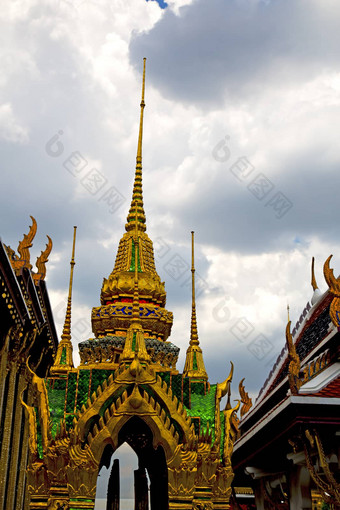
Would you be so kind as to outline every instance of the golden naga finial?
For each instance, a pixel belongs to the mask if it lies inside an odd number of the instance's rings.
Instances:
[[[243,404],[241,409],[240,412],[241,418],[247,413],[252,406],[252,400],[249,396],[244,387],[243,382],[246,379],[244,378],[240,381],[239,386],[239,391],[241,399],[242,404]],[[289,311],[289,306],[288,309]]]
[[[140,115],[139,133],[138,142],[136,162],[136,167],[132,200],[126,224],[126,231],[128,232],[134,229],[136,224],[139,230],[144,232],[146,229],[146,221],[143,202],[142,187],[142,148],[143,126],[143,122],[145,103],[144,99],[145,89],[145,69],[146,57],[143,60],[143,71],[142,92],[142,96],[140,106],[141,110]],[[135,202],[137,205],[137,215],[135,214],[134,207]]]
[[[297,395],[302,382],[299,377],[300,371],[301,366],[300,359],[297,353],[290,330],[291,321],[288,321],[286,328],[286,340],[288,351],[288,358],[289,362],[288,371],[288,379],[290,388],[292,395]]]
[[[30,254],[29,249],[33,246],[32,242],[36,234],[37,228],[37,223],[34,217],[30,216],[32,220],[32,224],[28,234],[24,234],[23,240],[19,242],[17,250],[20,255],[20,258],[13,260],[13,269],[19,269],[25,267],[31,270],[32,266],[30,263]]]
[[[194,231],[191,232],[192,242],[192,266],[191,270],[192,274],[192,304],[191,325],[190,340],[188,349],[187,349],[185,365],[183,374],[187,377],[199,378],[202,379],[207,380],[208,376],[205,369],[202,350],[199,345],[197,325],[195,295],[195,277],[194,254]]]
[[[312,258],[311,273],[311,284],[314,291],[318,288],[316,281],[314,269],[314,264],[315,260],[313,256]]]
[[[230,360],[231,368],[228,377],[222,383],[218,383],[217,385],[216,392],[216,399],[221,400],[227,393],[233,378],[234,366],[232,362]]]
[[[340,278],[336,279],[334,276],[333,270],[329,266],[330,261],[333,255],[330,255],[325,262],[324,267],[324,276],[326,281],[329,288],[330,293],[334,295],[334,297],[331,303],[330,308],[329,314],[333,323],[336,327],[340,327]]]
[[[36,262],[36,266],[38,270],[38,272],[34,274],[33,273],[33,277],[34,281],[44,280],[46,275],[46,264],[48,261],[48,257],[52,249],[53,244],[51,239],[47,234],[48,242],[46,245],[46,249],[43,251],[41,251],[41,255],[37,258]]]
[[[320,297],[321,297],[321,293],[317,285],[315,277],[314,266],[314,257],[312,257],[311,274],[311,283],[314,293],[313,291],[313,295],[311,299],[311,303],[312,305],[316,304]]]

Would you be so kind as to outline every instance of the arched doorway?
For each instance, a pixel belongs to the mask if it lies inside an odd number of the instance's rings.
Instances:
[[[168,482],[167,467],[165,455],[163,448],[159,445],[156,449],[153,446],[153,436],[151,430],[141,418],[133,416],[122,427],[118,435],[118,447],[126,443],[133,449],[138,458],[138,468],[134,470],[134,510],[168,510],[169,506],[168,499]],[[119,497],[117,497],[120,476],[119,471],[118,464],[113,462],[108,483],[107,504],[107,510],[121,510],[119,504]],[[103,452],[101,465],[109,466],[113,450],[112,445],[107,445]]]
[[[106,445],[103,453],[97,480],[95,505],[94,510],[107,510],[107,502],[108,494],[110,494],[110,510],[117,508],[120,510],[134,510],[134,471],[138,469],[138,458],[136,454],[127,443],[123,443],[118,449],[114,450],[111,444]]]

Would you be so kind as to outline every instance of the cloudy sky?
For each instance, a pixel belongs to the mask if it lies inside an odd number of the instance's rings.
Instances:
[[[73,344],[92,336],[90,324],[91,307],[98,306],[102,279],[111,272],[131,199],[137,142],[141,83],[142,57],[147,57],[146,96],[143,153],[143,181],[148,233],[154,243],[157,269],[167,289],[167,309],[174,312],[174,325],[170,340],[182,349],[178,367],[181,371],[189,338],[190,312],[190,230],[195,230],[199,334],[210,382],[222,381],[228,373],[230,359],[235,363],[235,399],[239,380],[245,376],[246,390],[255,397],[285,341],[286,307],[289,302],[293,325],[311,297],[310,264],[313,254],[316,259],[316,276],[321,291],[327,290],[321,267],[331,252],[336,275],[340,272],[339,206],[340,56],[340,12],[337,0],[181,0],[128,2],[124,0],[14,0],[4,3],[1,10],[0,140],[1,152],[1,202],[0,233],[3,241],[15,248],[35,216],[39,227],[32,251],[33,263],[46,244],[46,233],[52,237],[54,245],[47,271],[47,283],[59,333],[64,317],[73,227],[78,225],[73,300]]]

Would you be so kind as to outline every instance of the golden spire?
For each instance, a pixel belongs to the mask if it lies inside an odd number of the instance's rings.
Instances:
[[[207,380],[208,378],[204,364],[202,351],[199,345],[197,326],[196,314],[195,291],[195,277],[194,254],[194,231],[191,232],[192,240],[192,266],[191,270],[192,274],[192,303],[191,326],[191,330],[189,346],[187,350],[185,365],[183,373],[184,376],[197,379]]]
[[[290,322],[289,309],[290,311],[289,304],[287,304],[287,305],[287,310],[288,322]]]
[[[127,219],[126,230],[128,232],[134,229],[136,223],[139,230],[144,232],[146,229],[145,221],[146,221],[143,203],[142,186],[142,148],[143,126],[143,120],[145,104],[144,98],[145,90],[145,69],[146,57],[143,60],[143,71],[142,92],[142,96],[140,106],[140,119],[138,143],[137,152],[135,177],[134,181],[132,201]],[[137,202],[137,214],[135,214],[134,205]]]
[[[71,341],[71,318],[72,296],[73,276],[75,261],[75,253],[76,231],[77,227],[75,225],[74,228],[72,255],[70,263],[71,268],[70,271],[69,290],[63,332],[61,336],[61,341],[58,346],[55,361],[50,370],[51,374],[61,373],[67,371],[71,368],[74,368],[73,359],[73,349]]]
[[[155,264],[153,244],[146,232],[146,223],[143,204],[142,187],[142,144],[145,85],[145,58],[144,61],[141,106],[136,168],[132,198],[126,224],[126,231],[120,240],[113,270],[108,278],[104,278],[101,293],[101,306],[92,309],[92,328],[96,337],[111,335],[125,336],[131,324],[140,325],[148,336],[163,341],[169,337],[173,319],[172,313],[165,310],[166,296],[164,284],[157,273]],[[122,308],[122,303],[132,308],[132,312],[128,317]]]

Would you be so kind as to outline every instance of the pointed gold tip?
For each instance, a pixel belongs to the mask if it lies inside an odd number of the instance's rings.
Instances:
[[[144,107],[145,105],[144,99],[145,93],[145,77],[146,61],[146,57],[144,57],[143,60],[143,73],[142,88],[142,92],[141,105],[139,106]]]
[[[195,292],[195,275],[194,254],[194,231],[191,231],[192,243],[192,266],[191,270],[192,274],[192,307],[191,328],[191,338],[190,342],[193,342],[198,344],[198,337],[197,324],[196,313]]]
[[[146,58],[144,58],[143,67],[142,94],[140,106],[140,115],[139,130],[137,150],[136,163],[135,180],[134,178],[133,194],[130,208],[127,219],[126,230],[129,231],[134,230],[136,217],[135,210],[135,206],[134,202],[138,201],[138,230],[146,231],[145,219],[145,215],[143,203],[142,184],[142,150],[143,128],[143,120],[145,104],[144,98],[145,94],[145,66]]]
[[[318,288],[315,277],[314,266],[314,257],[312,257],[311,275],[311,284],[313,288],[314,291]]]
[[[288,322],[290,321],[290,317],[289,312],[290,308],[288,303],[287,305],[287,308]]]

